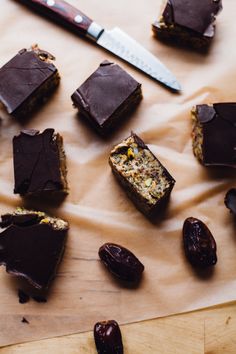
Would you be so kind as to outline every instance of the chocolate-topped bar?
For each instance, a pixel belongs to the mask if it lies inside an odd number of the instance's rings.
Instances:
[[[222,0],[167,0],[165,7],[160,19],[153,24],[153,31],[157,38],[166,41],[171,41],[175,43],[192,47],[199,49],[204,49],[208,48],[215,34],[215,18],[222,8]]]
[[[67,174],[65,158],[65,153],[63,147],[63,138],[52,129],[47,129],[41,133],[37,130],[22,130],[21,133],[13,138],[13,154],[14,166],[15,184],[14,193],[24,196],[32,195],[33,196],[46,196],[54,194],[58,194],[63,195],[67,193],[68,189],[66,177]]]
[[[75,107],[77,107],[82,116],[84,116],[97,131],[102,134],[107,134],[113,129],[116,124],[120,123],[127,113],[136,107],[136,106],[142,98],[141,85],[119,66],[108,61],[104,61],[94,73],[73,93],[72,98]]]
[[[171,192],[176,182],[166,169],[145,144],[137,135],[132,133],[132,135],[113,148],[110,155],[109,161],[112,171],[117,179],[137,208],[147,216],[151,218],[155,216],[156,214],[168,199]]]
[[[197,159],[205,166],[218,165],[233,167],[236,167],[236,103],[216,103],[211,105],[204,104],[198,105],[192,110],[193,130],[192,134],[193,142],[193,152]]]
[[[27,116],[30,112],[39,107],[39,105],[43,103],[58,85],[60,80],[59,74],[57,69],[52,62],[55,58],[49,53],[35,46],[28,50],[23,49],[5,65],[0,70],[0,101],[10,115],[17,117]]]
[[[33,211],[17,208],[15,212],[3,215],[0,223],[0,227],[4,229],[0,234],[0,265],[5,265],[7,272],[16,276],[25,278],[30,284],[39,289],[47,289],[55,276],[64,251],[67,234],[69,226],[67,222],[61,219],[51,217],[42,212]]]

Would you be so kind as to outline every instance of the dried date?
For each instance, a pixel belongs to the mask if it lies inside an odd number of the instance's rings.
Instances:
[[[139,281],[144,270],[143,264],[138,260],[134,254],[127,249],[119,245],[110,243],[105,243],[99,250],[99,256],[101,260],[111,273],[123,280],[131,282],[135,282]]]
[[[192,265],[197,267],[204,268],[215,265],[217,261],[216,249],[217,249],[215,240],[207,226],[200,220],[192,217],[190,217],[185,220],[183,227],[183,238],[185,253],[189,261]]]
[[[225,204],[228,209],[230,209],[231,212],[235,215],[236,215],[236,188],[231,188],[233,189],[230,189],[227,193],[225,197]]]
[[[98,354],[123,354],[123,346],[121,332],[119,326],[117,322],[113,320],[109,320],[111,321],[105,321],[96,323],[94,327],[94,338]]]

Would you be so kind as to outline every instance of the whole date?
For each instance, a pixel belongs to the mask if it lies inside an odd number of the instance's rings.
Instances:
[[[123,280],[131,282],[135,282],[139,281],[144,270],[144,266],[143,265],[132,252],[125,248],[119,245],[110,243],[105,243],[99,250],[99,256],[101,260],[111,273]]]
[[[192,265],[197,267],[204,268],[215,265],[217,261],[216,249],[217,249],[216,243],[214,238],[207,226],[200,220],[194,217],[190,217],[185,220],[183,227],[183,238],[185,253],[189,261]]]

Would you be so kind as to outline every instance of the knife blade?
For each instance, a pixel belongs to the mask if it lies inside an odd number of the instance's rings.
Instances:
[[[132,65],[146,74],[153,79],[161,83],[174,91],[180,91],[181,87],[174,75],[170,72],[162,62],[131,37],[117,27],[111,30],[107,30],[92,20],[82,12],[63,0],[17,0],[20,2],[28,6],[67,28],[80,35],[86,37],[95,42],[100,46]]]

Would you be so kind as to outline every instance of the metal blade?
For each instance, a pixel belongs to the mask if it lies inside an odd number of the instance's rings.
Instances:
[[[126,61],[133,65],[154,79],[158,81],[172,89],[177,91],[181,90],[181,86],[171,72],[152,54],[124,32],[118,28],[113,28],[115,29],[109,31],[105,30],[104,31],[97,41],[97,45],[98,44],[109,51]]]

